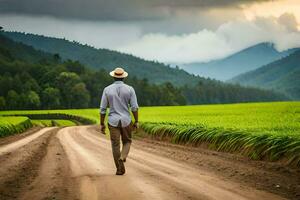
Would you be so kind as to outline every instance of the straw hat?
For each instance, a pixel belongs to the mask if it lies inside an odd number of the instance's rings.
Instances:
[[[126,71],[125,72],[123,68],[115,68],[115,70],[114,70],[109,73],[110,75],[111,76],[117,78],[125,78],[129,75],[128,74]]]

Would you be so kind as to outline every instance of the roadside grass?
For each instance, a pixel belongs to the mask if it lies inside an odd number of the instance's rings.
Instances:
[[[43,126],[48,127],[52,126],[52,120],[31,120],[32,124],[36,126]]]
[[[33,126],[29,118],[25,117],[0,117],[0,137],[4,137],[12,134],[19,133],[20,133]]]
[[[75,126],[78,125],[74,122],[70,120],[54,120],[57,124],[59,126]]]

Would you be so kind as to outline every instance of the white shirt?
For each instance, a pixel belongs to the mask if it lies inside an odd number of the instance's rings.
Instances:
[[[114,83],[106,87],[103,91],[100,107],[100,113],[102,114],[106,114],[106,109],[109,107],[108,123],[112,126],[117,127],[119,123],[120,122],[121,122],[121,126],[124,127],[128,126],[131,122],[131,117],[129,109],[129,105],[131,109],[131,111],[137,111],[138,107],[137,98],[134,90],[133,87],[123,83],[122,81],[115,81]]]

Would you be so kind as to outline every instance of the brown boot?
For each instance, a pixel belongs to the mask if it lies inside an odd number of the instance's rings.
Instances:
[[[117,170],[116,173],[116,175],[123,175],[124,173],[119,170]]]
[[[119,159],[118,163],[119,165],[117,170],[116,175],[121,175],[125,174],[125,167],[122,159]]]

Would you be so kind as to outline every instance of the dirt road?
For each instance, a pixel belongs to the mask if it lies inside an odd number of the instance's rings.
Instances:
[[[245,181],[241,178],[232,177],[224,170],[225,175],[212,165],[231,166],[232,170],[245,173],[250,170],[265,173],[263,169],[256,169],[248,163],[244,170],[242,165],[235,164],[241,161],[224,156],[214,155],[209,151],[195,152],[195,148],[184,147],[146,140],[139,141],[135,140],[126,164],[127,173],[123,176],[114,175],[115,169],[112,157],[110,142],[107,137],[98,133],[94,127],[84,126],[61,128],[50,128],[44,129],[18,140],[0,146],[0,199],[82,199],[86,200],[101,199],[209,199],[239,199],[283,199],[288,198],[297,199],[299,185],[297,184],[298,178],[284,179],[284,172],[281,177],[273,177],[275,182],[282,179],[290,184],[289,189],[279,185],[272,189],[267,187],[263,191],[259,186],[265,184],[258,178],[246,178],[254,181]],[[200,167],[193,161],[199,161],[200,157],[210,163],[211,167],[205,166]],[[298,171],[290,171],[298,176]],[[252,183],[257,181],[258,187]]]

